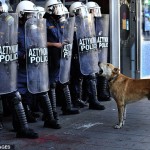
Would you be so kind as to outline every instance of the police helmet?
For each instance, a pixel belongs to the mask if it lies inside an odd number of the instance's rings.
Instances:
[[[69,11],[72,15],[73,14],[82,16],[83,18],[88,16],[89,13],[88,12],[87,8],[85,4],[81,2],[75,2],[70,6]]]
[[[43,17],[45,13],[45,9],[43,7],[39,6],[36,7],[39,12],[38,11],[38,16],[41,17]]]
[[[38,11],[42,12],[46,12],[45,11],[44,7],[38,6],[36,7]]]
[[[16,14],[17,12],[20,18],[21,18],[26,14],[33,14],[38,12],[38,11],[34,3],[30,1],[26,0],[25,0],[23,1],[22,1],[17,5],[16,10]]]
[[[0,12],[8,12],[8,8],[9,9],[7,4],[2,2],[1,0],[0,2]]]
[[[64,7],[63,3],[59,0],[48,0],[45,5],[45,12],[47,12],[49,14],[58,15],[59,16],[64,15]]]
[[[69,13],[68,9],[64,6],[65,17],[68,18],[69,18]]]
[[[90,1],[92,2],[87,2],[86,5],[88,9],[89,13],[91,13],[96,17],[101,17],[102,16],[101,11],[101,7],[95,2]]]

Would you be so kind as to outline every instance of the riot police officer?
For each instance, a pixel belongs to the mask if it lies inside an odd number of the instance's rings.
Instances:
[[[18,82],[18,89],[23,97],[27,100],[27,96],[29,93],[36,94],[40,101],[40,103],[43,109],[43,111],[45,118],[44,123],[44,127],[58,129],[62,127],[59,125],[57,120],[55,120],[50,101],[48,94],[49,87],[48,70],[48,56],[46,37],[46,20],[42,18],[37,18],[37,11],[38,11],[35,5],[30,1],[21,1],[17,6],[16,11],[19,15],[19,34],[18,38],[19,50],[19,61]]]
[[[103,22],[100,6],[95,2],[89,1],[91,2],[87,2],[86,5],[88,9],[89,13],[93,14],[95,22],[95,27],[97,39],[99,59],[99,62],[107,62],[107,57],[108,41],[108,29],[104,29],[108,27],[106,25],[104,28],[103,24]],[[110,99],[110,95],[108,86],[108,82],[106,78],[102,76],[99,76],[98,74],[97,79],[97,85],[98,95],[98,99],[101,101],[109,101]],[[102,39],[104,40],[99,40]],[[104,33],[105,32],[107,33]],[[107,56],[104,56],[105,55]]]
[[[73,73],[71,68],[70,66],[66,69],[69,70],[69,75],[72,74],[74,74],[73,79],[70,77],[70,88],[72,101],[74,106],[77,107],[84,108],[82,107],[87,106],[85,102],[82,99],[82,82],[83,80],[78,77],[78,75]],[[68,10],[65,6],[64,8],[66,19],[67,17],[69,21],[70,18],[74,18],[75,19],[74,17],[75,17],[74,15],[70,15]],[[71,32],[75,33],[74,32],[74,26],[75,20],[74,22],[72,25],[71,23],[69,29],[65,30],[67,31],[64,31],[70,35],[68,38],[68,39],[72,39],[71,34],[72,36],[72,34],[68,32],[71,27],[72,31]],[[72,46],[71,48],[71,58],[72,56]],[[74,60],[70,60],[71,63]],[[73,46],[73,41],[71,42],[72,44]]]
[[[60,68],[61,51],[63,46],[62,41],[63,31],[64,25],[64,21],[66,20],[64,11],[64,7],[61,1],[59,0],[48,0],[45,5],[45,9],[46,13],[44,17],[47,21],[47,39],[48,41],[47,46],[48,44],[49,59],[50,81],[51,89],[50,91],[52,99],[54,105],[52,106],[56,106],[56,85],[58,85],[60,86],[65,98],[65,101],[62,102],[62,110],[64,115],[76,114],[80,113],[78,109],[74,109],[72,108],[72,104],[70,92],[68,84],[68,82],[62,83],[60,81],[59,75],[61,67]],[[55,107],[53,107],[54,109],[55,111]]]
[[[8,13],[8,6],[0,1],[0,46],[1,50],[0,55],[0,83],[1,81],[0,88],[0,95],[5,95],[10,102],[12,110],[13,122],[13,126],[16,132],[17,132],[16,137],[21,138],[38,138],[38,134],[36,133],[31,129],[29,129],[26,118],[20,95],[18,91],[17,90],[17,69],[18,49],[17,41],[18,23],[18,16],[19,15],[15,14]]]
[[[98,55],[95,36],[95,31],[93,17],[89,14],[86,6],[81,2],[74,2],[70,7],[69,9],[71,14],[75,14],[76,16],[76,29],[74,41],[74,49],[73,47],[74,54],[73,58],[74,58],[77,60],[79,60],[78,65],[78,73],[80,77],[81,75],[84,77],[88,84],[89,102],[89,109],[103,110],[106,108],[102,105],[101,105],[97,98],[96,79],[95,73],[98,72]],[[74,70],[74,66],[73,64],[73,68]]]

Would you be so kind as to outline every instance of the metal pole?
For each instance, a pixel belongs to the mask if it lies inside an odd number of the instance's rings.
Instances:
[[[120,68],[120,0],[110,0],[110,62],[115,66]]]

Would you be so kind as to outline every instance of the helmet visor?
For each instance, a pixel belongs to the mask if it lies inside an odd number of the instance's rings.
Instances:
[[[32,12],[34,11],[26,11],[25,10],[24,15],[26,18],[27,19],[34,17],[37,17],[37,12],[39,11]]]
[[[92,12],[95,17],[101,17],[102,16],[100,7],[93,7],[95,8],[91,8],[90,11],[91,12]]]
[[[65,14],[64,9],[64,8],[63,4],[58,4],[54,5],[54,15],[64,15]]]
[[[85,6],[81,7],[77,9],[76,10],[76,15],[79,15],[83,17],[84,18],[88,17],[88,13],[89,15],[87,8],[88,7],[83,7]]]

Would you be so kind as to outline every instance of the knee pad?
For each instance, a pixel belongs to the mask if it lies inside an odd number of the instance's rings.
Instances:
[[[19,92],[17,92],[19,91],[15,92],[10,95],[12,103],[15,105],[19,104],[21,101],[21,96]]]

